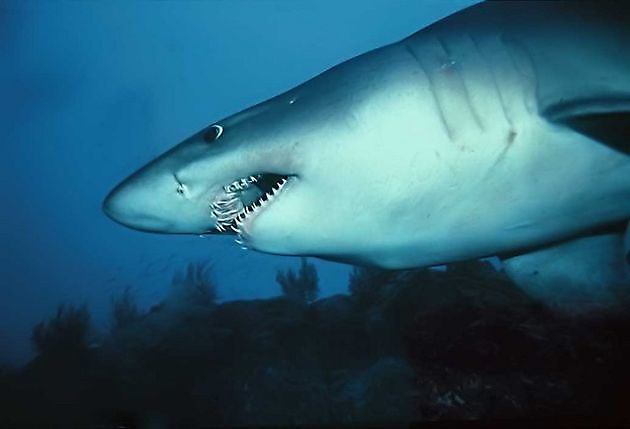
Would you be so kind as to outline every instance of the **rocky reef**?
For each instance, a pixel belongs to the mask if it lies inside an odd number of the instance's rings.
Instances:
[[[414,422],[513,419],[594,419],[599,422],[630,422],[629,383],[630,321],[625,317],[591,318],[561,316],[523,294],[500,272],[484,261],[454,264],[441,271],[426,269],[403,271],[355,268],[349,279],[348,294],[318,299],[318,281],[316,269],[304,259],[299,270],[278,273],[277,279],[282,295],[271,299],[218,303],[215,284],[204,264],[192,264],[173,278],[172,292],[158,305],[144,312],[137,307],[130,290],[113,300],[111,330],[94,338],[87,307],[60,306],[57,313],[34,328],[32,340],[38,355],[22,369],[0,371],[0,426],[40,425],[53,426],[197,427],[201,426],[388,425]]]

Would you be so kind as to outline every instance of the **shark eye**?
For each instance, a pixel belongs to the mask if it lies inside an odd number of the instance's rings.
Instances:
[[[211,126],[204,132],[202,139],[207,143],[211,143],[219,139],[223,132],[223,127],[220,125],[216,124]]]

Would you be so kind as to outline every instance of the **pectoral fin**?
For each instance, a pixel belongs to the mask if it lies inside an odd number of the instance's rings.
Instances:
[[[630,155],[630,99],[616,99],[612,97],[597,98],[560,103],[549,107],[545,115],[550,121],[564,125],[583,135],[587,136],[620,152]]]
[[[554,307],[567,311],[588,311],[596,309],[610,310],[622,307],[630,302],[630,277],[624,249],[624,238],[622,233],[610,233],[584,237],[552,246],[529,253],[502,260],[507,274],[519,287],[532,296]]]

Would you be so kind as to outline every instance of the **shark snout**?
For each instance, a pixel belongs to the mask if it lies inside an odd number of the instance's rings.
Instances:
[[[153,213],[148,204],[144,204],[145,195],[132,187],[117,187],[109,193],[102,203],[102,208],[105,214],[113,220],[118,223],[131,228],[143,231],[161,232],[169,229],[170,223],[164,218]],[[160,211],[152,211],[158,213]]]

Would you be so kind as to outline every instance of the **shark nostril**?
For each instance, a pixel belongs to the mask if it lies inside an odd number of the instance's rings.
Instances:
[[[189,192],[188,186],[181,180],[180,179],[177,174],[174,173],[173,176],[175,180],[176,184],[176,188],[175,189],[177,194],[183,197],[187,197],[190,195]]]

